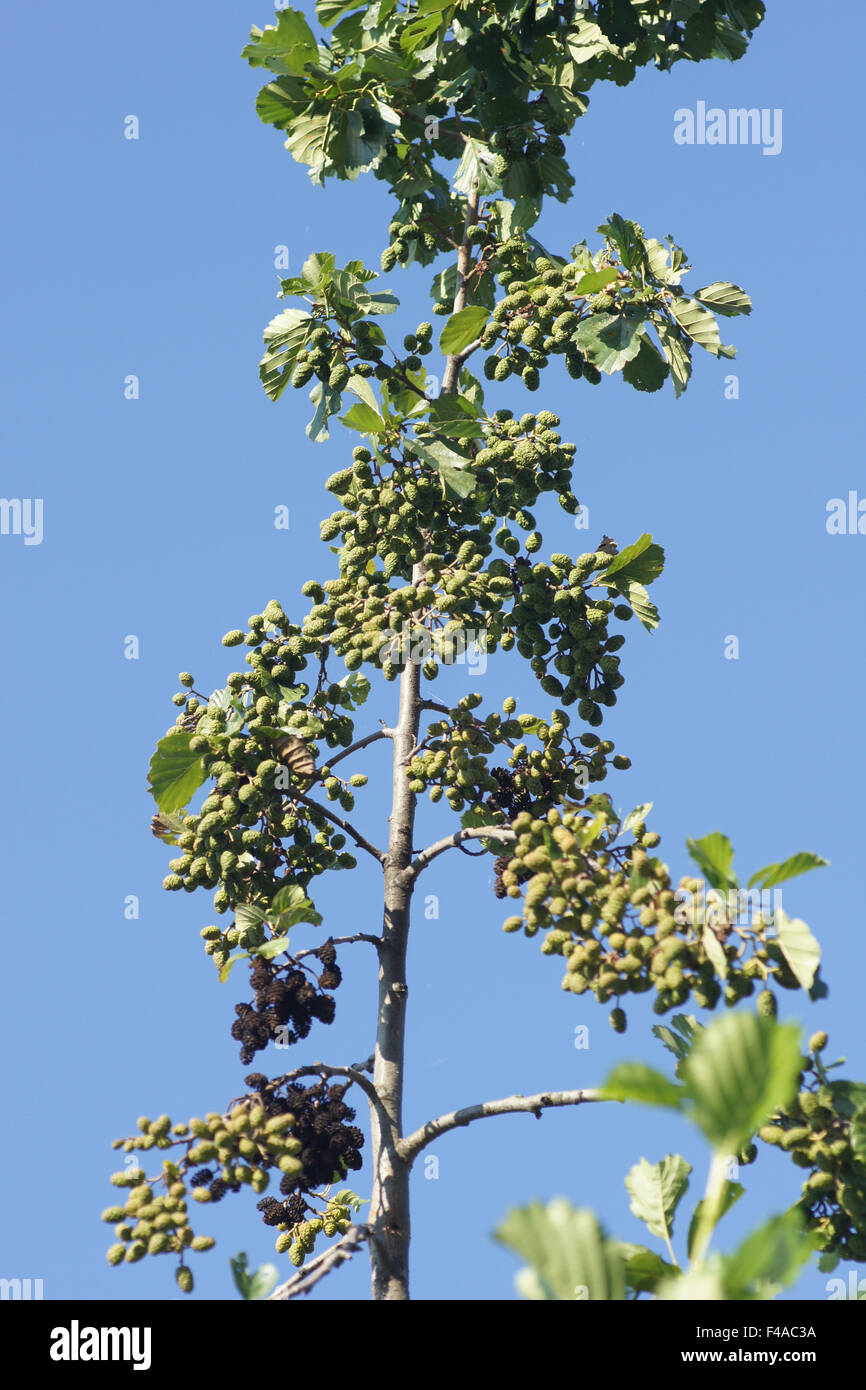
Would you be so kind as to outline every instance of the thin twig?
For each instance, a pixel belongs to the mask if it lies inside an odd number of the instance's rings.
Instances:
[[[374,935],[359,933],[349,936],[330,938],[330,944],[335,945],[352,944],[363,941],[368,942],[378,948],[380,944],[380,938]],[[311,955],[318,955],[322,948],[318,946],[291,953],[294,960],[298,960]]]
[[[369,734],[327,760],[325,765],[330,768],[343,759],[373,743],[378,740],[392,737],[392,731],[384,729],[380,729]]]
[[[333,813],[312,798],[301,792],[293,785],[290,791],[292,797],[317,810],[340,829],[350,835],[357,845],[378,860],[382,865],[385,861],[385,854],[379,849],[368,841],[351,823]]]
[[[439,1117],[429,1122],[407,1137],[400,1141],[399,1150],[401,1156],[409,1165],[425,1147],[446,1132],[489,1116],[524,1112],[533,1113],[540,1118],[541,1112],[547,1108],[573,1106],[605,1099],[596,1089],[577,1090],[541,1093],[528,1097],[517,1095],[469,1106]]]
[[[306,1076],[317,1076],[324,1077],[343,1076],[348,1078],[364,1092],[372,1104],[379,1105],[379,1096],[373,1084],[361,1071],[349,1066],[334,1066],[320,1062],[316,1062],[311,1065],[299,1067],[268,1083],[267,1090],[274,1090],[291,1081]]]
[[[503,844],[514,842],[517,838],[516,833],[508,826],[489,825],[481,827],[465,828],[425,848],[405,871],[406,876],[413,880],[437,857],[448,850],[460,846],[464,841],[483,838],[499,839]]]

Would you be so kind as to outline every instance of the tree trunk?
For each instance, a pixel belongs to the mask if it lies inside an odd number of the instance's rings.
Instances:
[[[410,1239],[409,1166],[396,1150],[397,1141],[402,1137],[402,1105],[407,995],[406,961],[413,882],[403,874],[412,862],[415,796],[409,788],[406,770],[417,743],[420,713],[420,666],[408,658],[400,679],[399,713],[393,740],[393,792],[388,852],[385,866],[383,938],[380,950],[378,1023],[373,1078],[382,1109],[371,1108],[371,1134],[374,1177],[371,1205],[371,1240],[372,1288],[374,1300],[405,1300],[409,1298],[409,1253]],[[456,290],[452,312],[460,311],[466,304],[466,279],[472,250],[465,231],[477,220],[478,196],[476,189],[469,196],[462,244],[458,252]],[[454,355],[447,359],[441,394],[456,394],[461,359]],[[413,584],[422,583],[426,572],[420,563],[413,568]]]
[[[374,1176],[371,1205],[371,1254],[373,1299],[378,1300],[404,1300],[409,1298],[409,1244],[410,1238],[409,1167],[395,1149],[402,1132],[402,1105],[407,987],[405,977],[412,885],[403,875],[412,859],[415,797],[409,788],[405,770],[416,745],[420,713],[419,704],[420,669],[416,663],[408,660],[401,675],[398,721],[394,730],[393,793],[388,850],[384,874],[384,924],[380,951],[378,1021],[373,1080],[380,1099],[381,1113],[371,1112],[371,1133]]]

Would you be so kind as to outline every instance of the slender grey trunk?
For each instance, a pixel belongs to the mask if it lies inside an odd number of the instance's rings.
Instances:
[[[409,1165],[398,1155],[396,1145],[402,1133],[402,1105],[407,987],[405,976],[412,884],[403,873],[412,860],[415,800],[405,770],[416,745],[420,712],[419,705],[420,667],[409,660],[401,675],[398,719],[393,734],[393,795],[388,849],[384,872],[384,925],[379,957],[379,1005],[373,1081],[381,1102],[381,1112],[371,1111],[371,1132],[374,1175],[371,1208],[371,1252],[373,1299],[380,1300],[404,1300],[409,1298],[409,1242],[410,1238]]]
[[[382,1108],[371,1107],[371,1145],[374,1170],[370,1221],[373,1300],[408,1300],[409,1295],[410,1204],[409,1199],[410,1164],[400,1156],[397,1146],[402,1136],[402,1110],[407,996],[406,961],[413,880],[404,874],[412,860],[416,796],[410,789],[406,771],[417,743],[420,714],[420,666],[408,659],[400,679],[398,719],[393,732],[393,790],[388,849],[384,872],[384,925],[379,957],[379,987],[378,1020],[373,1080]],[[471,247],[465,235],[458,256],[454,313],[465,307]],[[449,357],[443,378],[442,394],[456,393],[461,358]],[[466,229],[477,220],[478,193],[471,194],[467,208]],[[422,583],[425,568],[415,565],[412,583]]]

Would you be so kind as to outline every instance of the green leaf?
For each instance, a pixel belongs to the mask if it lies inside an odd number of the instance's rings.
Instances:
[[[459,373],[458,382],[462,395],[458,399],[468,402],[475,411],[482,411],[484,406],[484,392],[480,382],[466,367],[462,366]]]
[[[208,700],[208,709],[214,709],[222,711],[229,709],[233,705],[236,698],[234,694],[227,686],[213,691]]]
[[[647,631],[654,631],[659,626],[659,615],[658,610],[651,600],[645,588],[637,582],[629,582],[622,595],[631,607],[635,615]]]
[[[722,944],[711,926],[707,923],[703,928],[701,938],[703,948],[717,975],[723,980],[727,978],[728,970],[728,962]]]
[[[686,847],[689,855],[702,871],[712,887],[720,890],[738,887],[738,880],[732,869],[734,851],[728,837],[720,832],[713,832],[699,840],[686,839]]]
[[[368,1204],[369,1199],[363,1199],[351,1189],[343,1188],[332,1194],[330,1200],[336,1204],[349,1207],[355,1211],[359,1211],[363,1205]]]
[[[303,14],[299,11],[288,9],[278,13],[276,26],[266,26],[263,31],[253,26],[251,32],[251,41],[243,50],[241,56],[253,67],[264,67],[277,74],[301,76],[308,64],[318,64],[318,48],[316,40]]]
[[[313,418],[306,427],[306,433],[313,442],[325,441],[330,437],[327,427],[327,420],[339,410],[341,402],[341,393],[326,386],[319,381],[310,393],[309,399],[316,407]]]
[[[400,36],[400,47],[407,53],[413,53],[422,49],[425,45],[439,29],[441,22],[441,14],[422,14],[418,17],[411,20],[403,29]]]
[[[292,127],[309,105],[304,82],[297,77],[285,76],[276,79],[260,90],[256,99],[256,112],[263,123],[272,125],[278,129],[283,130]]]
[[[851,1118],[850,1129],[850,1142],[855,1155],[862,1162],[866,1161],[866,1103],[857,1109]]]
[[[740,1184],[727,1179],[721,1193],[715,1215],[715,1226],[722,1218],[744,1194],[745,1188]],[[705,1200],[701,1199],[698,1203],[692,1216],[689,1227],[687,1241],[688,1258],[692,1258],[695,1242],[698,1232],[702,1215],[705,1208]]]
[[[366,287],[370,278],[376,278],[373,272],[368,272],[363,276],[351,274],[347,268],[339,271],[334,275],[329,293],[338,310],[342,310],[343,314],[353,320],[366,316],[380,316],[396,312],[400,300],[389,290],[372,291]],[[384,345],[385,339],[381,329],[376,325],[368,325],[368,339]]]
[[[343,123],[343,156],[340,160],[338,150],[334,150],[334,165],[339,176],[354,179],[361,173],[368,172],[375,168],[384,153],[389,128],[372,105],[367,111],[357,108],[345,112]]]
[[[759,870],[750,878],[747,886],[750,888],[756,885],[764,889],[772,888],[800,874],[822,866],[828,866],[829,861],[811,852],[801,852],[780,863],[773,863]]]
[[[479,282],[474,281],[470,284],[468,294],[470,303],[467,307],[485,307],[490,311],[495,301],[495,286],[491,275],[484,275]],[[456,291],[456,263],[452,263],[434,276],[431,287],[431,294],[433,298],[453,301]]]
[[[207,709],[208,713],[202,715],[196,725],[196,732],[204,735],[213,732],[215,727],[221,732],[231,735],[241,729],[245,721],[246,713],[234,692],[226,687],[213,692],[209,698]],[[215,711],[228,711],[228,717],[224,725],[215,726],[208,712]]]
[[[218,976],[219,982],[223,983],[227,982],[236,964],[244,960],[251,959],[251,952],[238,952],[231,956],[222,967],[219,971]]]
[[[301,278],[308,292],[312,294],[319,294],[331,282],[336,266],[336,256],[332,253],[313,253],[305,261],[302,267]]]
[[[358,396],[360,400],[376,413],[379,414],[379,404],[368,380],[363,377],[354,374],[349,377],[347,388]]]
[[[576,16],[575,21],[566,34],[565,39],[568,50],[577,67],[601,55],[614,51],[614,45],[595,21],[583,16]]]
[[[415,440],[412,447],[423,463],[439,472],[445,486],[455,495],[462,498],[470,496],[478,484],[475,476],[466,466],[467,460],[436,440],[422,446]]]
[[[659,337],[665,358],[670,368],[676,397],[679,398],[686,390],[692,369],[689,346],[683,335],[668,320],[653,312],[651,319]]]
[[[260,1300],[268,1296],[279,1276],[277,1268],[271,1264],[263,1264],[252,1275],[248,1270],[248,1258],[244,1251],[229,1260],[235,1285],[244,1300]]]
[[[723,349],[720,339],[718,325],[714,316],[694,300],[687,297],[674,298],[669,307],[669,311],[685,334],[700,346],[714,355],[734,355],[734,349]]]
[[[612,214],[607,223],[600,225],[597,230],[616,246],[625,269],[635,269],[645,258],[645,250],[643,238],[639,227],[635,223],[616,214]]]
[[[277,400],[290,381],[298,353],[305,344],[309,333],[315,325],[309,312],[288,308],[270,322],[264,332],[266,351],[259,365],[260,378],[266,392],[271,400]]]
[[[834,1108],[841,1117],[851,1119],[862,1107],[866,1106],[866,1083],[844,1080],[830,1082]]]
[[[329,116],[322,114],[304,114],[292,121],[286,147],[295,160],[310,167],[312,181],[317,184],[322,182],[323,170],[327,160],[327,148],[329,139],[332,133]]]
[[[437,468],[447,489],[453,494],[462,498],[470,496],[475,490],[477,483],[476,478],[470,473],[445,463],[440,463]]]
[[[627,362],[623,369],[623,380],[636,390],[652,393],[662,388],[670,372],[668,364],[645,333],[641,333],[638,355]]]
[[[575,293],[581,295],[595,294],[617,279],[618,273],[616,266],[608,266],[601,269],[586,272],[575,286]]]
[[[654,238],[644,238],[644,245],[648,266],[652,277],[658,282],[664,285],[678,285],[681,277],[671,264],[670,248]]]
[[[821,947],[805,922],[799,919],[789,919],[781,909],[773,915],[778,944],[791,970],[801,987],[807,990],[812,988],[821,957]]]
[[[305,687],[291,687],[275,682],[274,683],[275,689],[278,695],[279,700],[288,704],[294,704],[304,699],[307,692]]]
[[[741,1299],[751,1296],[772,1298],[783,1288],[793,1283],[814,1250],[814,1238],[804,1230],[801,1213],[795,1208],[774,1217],[748,1236],[738,1248],[724,1259],[723,1276],[728,1298]]]
[[[683,1087],[673,1082],[665,1075],[642,1063],[622,1063],[615,1067],[608,1076],[602,1088],[602,1094],[609,1099],[625,1101],[630,1100],[640,1104],[656,1105],[674,1109],[681,1109],[685,1092]]]
[[[677,1014],[672,1016],[669,1027],[662,1025],[653,1026],[651,1031],[663,1044],[670,1051],[677,1057],[678,1062],[684,1060],[690,1053],[696,1038],[703,1029],[703,1025],[699,1024],[694,1015]]]
[[[386,432],[385,422],[379,413],[364,402],[360,401],[351,407],[340,419],[345,426],[366,435],[380,435]]]
[[[254,904],[238,904],[235,910],[235,924],[240,928],[245,929],[265,924],[269,920],[268,915],[263,909]]]
[[[565,62],[557,65],[554,71],[555,80],[549,83],[545,82],[542,87],[543,95],[558,116],[562,117],[570,124],[587,110],[590,99],[582,92],[575,90],[577,79],[573,62]]]
[[[641,329],[645,320],[645,312],[641,307],[618,313],[600,313],[591,315],[580,323],[575,336],[576,343],[592,363],[608,376],[622,369],[628,361],[637,356],[641,346]]]
[[[633,580],[643,584],[651,583],[664,569],[664,551],[660,545],[653,543],[652,535],[645,533],[635,543],[619,552],[604,569],[595,576],[594,583],[606,583],[615,575],[620,580]]]
[[[316,15],[324,27],[332,27],[340,17],[351,11],[356,10],[365,4],[367,0],[317,0],[316,7]]]
[[[152,829],[154,835],[165,843],[171,845],[178,845],[178,836],[183,830],[185,825],[184,816],[172,813],[161,812],[153,818]]]
[[[565,1199],[555,1198],[545,1207],[538,1203],[511,1210],[493,1237],[524,1258],[530,1266],[517,1275],[516,1286],[523,1297],[535,1301],[549,1300],[570,1301],[587,1298],[592,1301],[622,1301],[625,1295],[625,1261],[618,1243],[607,1240],[595,1217],[590,1211],[575,1209]]]
[[[490,204],[494,216],[499,239],[505,241],[521,231],[528,231],[537,221],[540,215],[543,199],[539,197],[518,196],[514,203],[506,200],[500,200]]]
[[[491,170],[496,156],[481,142],[468,137],[465,143],[462,156],[452,183],[455,192],[468,197],[476,186],[479,196],[488,196],[501,186]]]
[[[544,153],[534,164],[524,160],[517,160],[511,163],[503,181],[503,190],[509,198],[518,201],[522,198],[534,200],[546,194],[554,196],[558,201],[567,202],[574,185],[574,179],[564,158]]]
[[[441,333],[439,342],[441,351],[446,355],[453,355],[459,353],[479,336],[489,317],[489,311],[481,305],[467,307],[450,316]]]
[[[471,400],[466,394],[456,394],[436,397],[429,405],[429,421],[440,432],[453,437],[480,437],[483,431],[479,416],[479,405]],[[473,434],[463,434],[462,431],[472,429]]]
[[[749,315],[752,307],[750,296],[739,287],[729,282],[716,282],[694,292],[694,299],[711,307],[716,314],[726,316]]]
[[[288,936],[280,936],[269,939],[254,949],[250,954],[260,957],[267,960],[271,960],[280,954],[289,949],[290,943]]]
[[[788,1104],[796,1090],[801,1064],[799,1029],[793,1025],[781,1025],[752,1013],[740,1012],[717,1019],[697,1037],[691,1053],[680,1069],[695,1121],[718,1153],[737,1153],[769,1115]]]
[[[680,1155],[669,1155],[656,1164],[651,1164],[644,1157],[625,1176],[625,1186],[631,1197],[630,1211],[645,1224],[652,1235],[669,1240],[673,1232],[674,1218],[677,1205],[688,1188],[691,1165]]]
[[[359,707],[365,703],[370,693],[371,687],[371,681],[362,673],[356,670],[340,680],[338,684],[350,692],[355,708]]]
[[[191,732],[180,731],[169,734],[160,740],[150,762],[148,777],[149,788],[160,812],[170,813],[186,808],[194,792],[205,782],[206,774],[201,758],[201,754],[190,750]]]
[[[626,817],[622,824],[621,831],[624,834],[628,833],[634,826],[641,822],[645,822],[646,818],[652,810],[654,802],[647,802],[639,805],[632,810]]]
[[[664,563],[664,553],[661,547],[651,544],[652,537],[646,534],[633,546],[627,548],[611,561],[610,565],[594,577],[590,583],[612,588],[625,599],[648,632],[658,627],[659,617],[658,610],[649,598],[646,588],[638,580],[637,576],[645,576],[648,583],[660,573]]]
[[[635,1292],[654,1292],[660,1280],[677,1275],[676,1267],[663,1260],[656,1252],[646,1247],[622,1243],[620,1249],[626,1261],[626,1286]]]
[[[361,260],[353,259],[347,263],[342,272],[351,276],[361,281],[365,284],[370,282],[379,278],[378,272],[365,266]]]
[[[303,921],[318,926],[322,920],[321,916],[315,909],[311,901],[299,885],[287,885],[279,890],[272,901],[268,910],[267,919],[283,931]]]

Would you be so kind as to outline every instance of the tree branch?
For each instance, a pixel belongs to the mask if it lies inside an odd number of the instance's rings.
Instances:
[[[523,1112],[534,1113],[538,1119],[543,1109],[567,1106],[576,1106],[584,1103],[597,1102],[605,1098],[596,1089],[576,1090],[540,1093],[529,1097],[517,1095],[469,1106],[442,1116],[430,1121],[412,1134],[400,1141],[399,1150],[405,1161],[411,1164],[423,1149],[441,1135],[456,1128],[468,1125],[476,1120],[490,1116]]]
[[[373,1105],[379,1106],[379,1096],[372,1082],[358,1068],[350,1066],[334,1066],[320,1062],[316,1062],[310,1065],[299,1067],[269,1082],[267,1089],[275,1089],[290,1081],[307,1076],[333,1077],[340,1076],[347,1077],[363,1091]]]
[[[464,841],[483,838],[500,839],[503,844],[515,842],[517,835],[509,826],[491,826],[464,828],[424,849],[404,872],[413,881],[435,858],[449,849],[459,847]]]
[[[419,710],[429,710],[449,715],[453,713],[452,709],[444,703],[428,698],[419,701]]]
[[[333,757],[328,759],[325,765],[331,768],[345,758],[378,740],[393,737],[392,732],[383,728],[367,735]]]
[[[292,786],[290,791],[290,795],[303,803],[316,809],[340,829],[346,832],[355,842],[358,846],[366,851],[381,864],[385,864],[385,854],[365,838],[351,823],[336,815],[318,802]]]
[[[342,1238],[334,1245],[322,1252],[283,1284],[274,1289],[267,1301],[288,1300],[307,1293],[336,1266],[349,1260],[359,1249],[362,1243],[370,1237],[369,1227],[362,1225],[352,1225]]]
[[[454,361],[460,366],[474,353],[478,350],[481,345],[481,338],[479,337],[469,344],[458,353],[454,355]]]
[[[379,948],[380,938],[372,934],[358,933],[350,936],[331,938],[331,942],[334,946],[346,944],[353,944],[363,941],[368,942]],[[298,960],[313,955],[317,955],[322,947],[312,947],[298,952],[291,952],[293,959]]]

